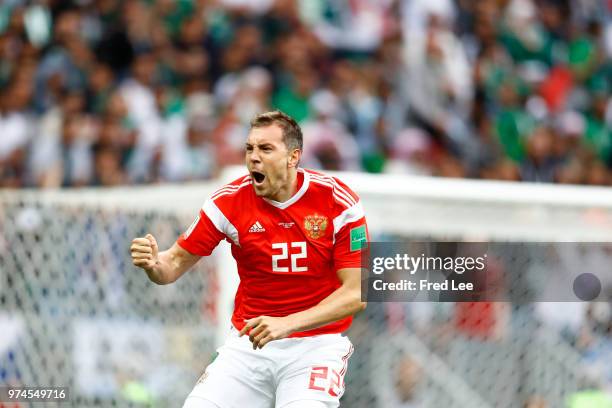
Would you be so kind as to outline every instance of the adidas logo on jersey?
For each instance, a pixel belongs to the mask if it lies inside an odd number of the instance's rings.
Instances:
[[[261,225],[259,221],[257,221],[250,227],[249,232],[265,232],[265,228]]]

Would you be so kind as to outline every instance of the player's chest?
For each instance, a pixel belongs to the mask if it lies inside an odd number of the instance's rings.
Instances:
[[[275,211],[255,211],[243,215],[240,226],[238,227],[240,239],[240,252],[243,258],[255,261],[260,261],[271,266],[272,272],[298,272],[303,271],[315,264],[326,263],[331,260],[334,230],[333,221],[325,212],[312,210],[292,211]]]
[[[333,243],[333,222],[328,215],[320,211],[310,211],[292,212],[286,211],[250,212],[246,211],[241,218],[238,228],[242,248],[262,242],[304,241],[317,246],[327,246]]]

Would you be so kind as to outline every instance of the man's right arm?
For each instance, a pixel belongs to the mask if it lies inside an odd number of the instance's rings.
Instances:
[[[150,280],[160,285],[164,285],[174,282],[193,266],[197,263],[201,256],[191,254],[176,243],[166,251],[159,252],[157,243],[155,239],[150,233],[143,237],[134,239],[130,248],[133,264],[145,270]]]
[[[229,230],[230,236],[237,238],[237,233],[235,229],[229,229],[228,225],[233,227],[226,217],[217,206],[213,199],[209,199],[204,204],[198,215],[186,231],[180,235],[172,247],[165,251],[158,253],[158,246],[154,237],[150,234],[132,241],[131,252],[133,264],[145,270],[151,281],[161,285],[172,283],[179,278],[204,256],[209,256],[222,239],[227,239],[226,230]]]

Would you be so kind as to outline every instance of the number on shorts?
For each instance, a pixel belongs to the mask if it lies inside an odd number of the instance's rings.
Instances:
[[[309,384],[309,389],[326,392],[333,397],[339,396],[342,390],[341,385],[343,382],[343,376],[334,369],[331,370],[331,376],[328,375],[330,372],[329,368],[324,366],[317,367],[312,367]]]

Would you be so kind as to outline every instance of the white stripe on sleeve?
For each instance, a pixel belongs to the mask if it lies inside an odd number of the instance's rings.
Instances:
[[[335,242],[335,237],[338,232],[347,224],[358,220],[365,216],[361,201],[358,201],[357,203],[343,211],[342,213],[333,219],[334,230],[333,239],[334,244]]]
[[[213,200],[209,199],[204,203],[202,208],[205,214],[206,214],[217,229],[231,239],[235,244],[239,246],[239,238],[237,229],[235,227],[227,218],[216,205]]]
[[[199,222],[200,220],[200,214],[198,214],[198,216],[196,218],[185,232],[184,235],[184,239],[187,239],[191,234]]]

